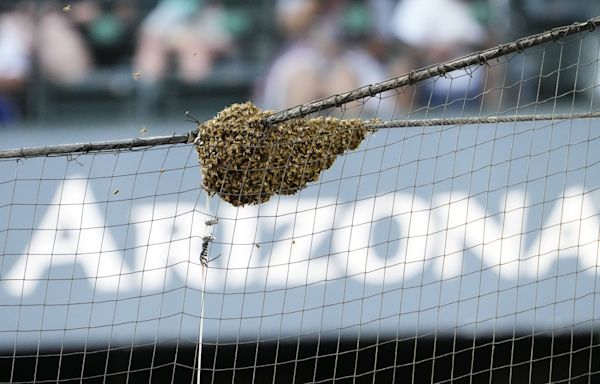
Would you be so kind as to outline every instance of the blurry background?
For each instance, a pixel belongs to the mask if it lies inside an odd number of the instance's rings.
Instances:
[[[203,121],[232,103],[251,100],[262,108],[277,110],[383,80],[419,68],[534,33],[600,15],[598,0],[253,0],[84,0],[78,1],[0,0],[0,148],[5,148],[186,132],[195,127],[183,119],[186,109]],[[325,300],[317,284],[308,296],[302,289],[285,291],[256,282],[247,289],[272,295],[267,310],[278,315],[256,322],[248,315],[244,329],[236,320],[244,308],[261,309],[262,296],[218,290],[208,295],[202,366],[206,382],[232,382],[232,368],[262,365],[257,377],[277,377],[282,382],[298,381],[357,374],[343,371],[330,351],[341,353],[340,366],[375,371],[386,381],[395,363],[399,377],[421,377],[428,381],[477,373],[486,381],[525,377],[545,383],[560,375],[578,376],[600,372],[596,273],[579,273],[569,255],[553,264],[554,275],[530,281],[521,276],[500,279],[492,270],[480,271],[480,259],[468,258],[475,273],[465,275],[465,289],[457,289],[457,279],[424,284],[399,281],[385,300],[400,292],[410,311],[390,315],[384,325],[347,316],[359,336],[340,334],[338,317],[347,304],[347,313],[363,316],[350,306],[365,301],[365,316],[378,315],[363,297],[382,284],[340,280],[332,283],[333,302],[341,303],[324,315],[306,312],[305,326],[324,329],[321,346],[302,336],[314,331],[293,328],[293,320],[304,319],[304,310],[294,310],[282,332],[293,337],[259,345],[258,336],[249,342],[229,343],[260,327],[282,331],[283,296],[300,306],[299,295]],[[109,373],[148,382],[149,367],[160,366],[154,382],[193,377],[197,354],[198,280],[170,279],[164,294],[129,290],[130,298],[97,295],[86,279],[77,280],[83,287],[66,289],[51,279],[52,285],[21,296],[0,288],[2,348],[0,355],[0,381],[62,378],[97,377]],[[504,187],[521,192],[523,162],[533,160],[526,191],[556,204],[569,187],[583,188],[595,203],[599,201],[598,133],[582,122],[542,125],[527,139],[530,126],[507,124],[482,133],[479,139],[494,143],[496,152],[481,144],[477,157],[471,152],[478,133],[474,126],[446,129],[442,138],[427,130],[406,138],[403,129],[372,139],[365,150],[345,157],[347,169],[339,162],[303,199],[323,187],[321,197],[353,202],[386,191],[415,190],[412,198],[432,200],[432,196],[477,191],[490,216],[502,210]],[[158,149],[144,152],[83,158],[65,163],[64,157],[0,163],[0,197],[11,204],[0,205],[0,220],[11,216],[6,228],[26,228],[10,240],[3,270],[16,265],[46,211],[34,214],[39,200],[48,202],[61,191],[62,180],[87,178],[109,227],[133,212],[155,212],[144,198],[168,191],[176,195],[161,200],[167,212],[177,203],[194,205],[199,199],[197,162],[192,150]],[[531,105],[568,103],[567,110],[597,91],[598,32],[582,42],[574,39],[507,62],[515,71],[496,85],[507,98],[495,110],[519,112]],[[424,105],[432,109],[450,100],[481,93],[477,73],[452,79],[452,87],[419,85],[414,100],[402,100],[385,116],[399,117]],[[372,182],[380,174],[366,169],[397,171],[401,167],[403,178]],[[364,339],[360,330],[381,326],[381,339]],[[416,149],[455,148],[449,159]],[[510,93],[522,85],[524,102],[511,104]],[[384,141],[389,154],[403,154],[397,163],[384,163]],[[512,309],[517,288],[526,307],[519,312]],[[269,247],[249,245],[253,254],[269,254]],[[535,215],[542,221],[544,206],[531,202]],[[492,287],[478,296],[476,278]],[[265,361],[240,361],[239,356],[261,357],[266,349]],[[274,375],[271,355],[284,360]],[[359,298],[347,303],[337,296],[347,292]],[[81,188],[66,188],[73,199],[81,197]],[[67,264],[52,271],[74,276]],[[455,332],[449,336],[430,332],[432,327]],[[575,88],[572,78],[576,73],[586,85]],[[442,282],[449,305],[440,306]],[[434,181],[437,163],[444,182]],[[149,235],[142,231],[137,240],[148,243]],[[383,295],[369,297],[383,307]],[[241,372],[236,372],[239,382],[251,381]],[[296,207],[296,196],[281,199]],[[574,325],[591,330],[570,333]],[[119,228],[109,231],[123,242]],[[225,268],[224,256],[212,264]],[[370,154],[362,170],[362,158],[368,149]],[[342,193],[334,188],[344,177]],[[578,92],[562,93],[563,85]],[[165,279],[156,279],[160,293]],[[392,343],[384,342],[392,328]],[[537,238],[538,232],[527,232],[530,239]],[[587,101],[586,110],[599,110]],[[232,322],[220,321],[233,313]],[[86,296],[74,305],[76,295]],[[591,222],[599,216],[590,211]],[[174,348],[163,339],[178,343]]]
[[[35,127],[46,130],[71,126],[88,130],[110,128],[113,139],[117,129],[122,137],[136,136],[139,128],[157,134],[190,129],[183,121],[183,113],[189,109],[200,119],[209,118],[231,102],[251,100],[262,108],[277,110],[386,79],[415,69],[556,26],[588,19],[600,13],[600,3],[594,0],[339,0],[324,1],[304,0],[119,0],[42,1],[38,0],[3,0],[0,4],[0,129],[10,131]],[[94,139],[97,135],[83,131],[80,137]]]

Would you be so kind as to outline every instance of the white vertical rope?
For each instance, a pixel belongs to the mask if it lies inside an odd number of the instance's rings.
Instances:
[[[205,293],[206,284],[208,268],[208,262],[206,265],[202,265],[202,287],[200,303],[200,316],[198,340],[198,365],[197,384],[201,384],[201,373],[202,351],[203,334],[204,322],[204,315]],[[212,241],[213,233],[212,228],[215,223],[215,220],[209,220],[204,222],[205,228],[203,238],[204,240],[207,236]],[[205,202],[206,211],[211,217],[210,197],[207,192]]]
[[[202,287],[200,309],[200,322],[199,326],[198,347],[198,367],[197,380],[197,384],[201,384],[201,372],[202,350],[203,329],[204,323],[204,314],[205,292],[207,271],[207,267],[202,266]]]

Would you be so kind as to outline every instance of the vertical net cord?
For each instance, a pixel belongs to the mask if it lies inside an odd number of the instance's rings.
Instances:
[[[84,189],[83,202],[85,203],[87,197],[90,189],[90,185],[89,178],[93,171],[94,162],[96,161],[96,156],[94,155],[91,162],[88,173],[88,180]],[[67,307],[67,314],[65,318],[65,328],[63,338],[61,345],[61,355],[62,357],[65,346],[65,340],[67,335],[69,314],[72,310],[70,304]],[[83,376],[86,362],[86,353],[88,349],[90,329],[89,328],[86,336],[81,368],[80,375]],[[80,230],[77,236],[77,250],[78,252],[81,243],[82,237],[83,221],[84,223],[83,207],[82,209],[82,214],[79,222]],[[72,302],[73,289],[73,285],[75,274],[75,269],[74,267],[71,277],[71,279],[68,291],[69,295],[68,303]],[[98,279],[96,278],[93,284],[93,299],[96,296]],[[88,325],[91,325],[93,310],[90,310],[90,314],[88,318]],[[103,231],[102,236],[101,244],[105,243],[104,242],[105,231]],[[112,190],[112,179],[109,187],[109,191]],[[65,180],[60,188],[64,190]],[[105,216],[108,209],[108,202],[105,209]],[[60,370],[57,374],[57,379],[60,379]],[[99,271],[100,258],[98,256],[98,269]],[[61,217],[57,214],[57,222]],[[62,195],[60,204],[63,205]],[[46,295],[48,292],[48,288],[46,288]]]
[[[132,371],[133,358],[135,347],[135,342],[139,327],[138,326],[138,322],[137,320],[134,325],[133,335],[131,339],[131,348],[128,359],[126,381],[129,382]],[[142,271],[141,275],[139,293],[141,298],[143,294],[144,281],[149,280]],[[155,220],[151,220],[149,227],[148,235],[146,238],[146,242],[150,245],[150,239]],[[145,157],[148,155],[144,151],[137,166],[136,174],[139,173]],[[142,266],[147,264],[149,250],[148,247],[144,251]],[[141,305],[141,301],[138,301],[137,305],[135,318],[138,320],[140,317]],[[154,219],[156,212],[156,206],[153,202],[152,208],[150,211],[150,217]],[[154,196],[154,203],[156,200],[156,196]],[[132,188],[132,197],[134,192]]]
[[[179,330],[176,343],[176,347],[174,361],[174,368],[171,375],[171,383],[175,382],[178,362],[181,357],[180,352],[181,354],[182,329],[185,312],[182,308],[179,326]],[[189,274],[191,264],[189,259],[189,255],[194,254],[191,252],[192,246],[192,239],[194,238],[194,234],[193,230],[194,226],[195,208],[192,213],[189,237],[190,241],[188,243],[188,256],[186,272],[186,282]],[[184,164],[189,164],[193,151],[189,151]],[[186,284],[184,284],[184,303],[187,299],[187,293],[189,290]],[[193,362],[191,367],[192,371],[192,375],[189,383],[194,383],[193,374],[194,376],[194,364]],[[180,177],[180,190],[185,177]],[[166,171],[163,167],[159,172]]]
[[[581,226],[581,222],[582,221],[585,195],[585,178],[588,172],[584,172],[584,179],[582,189],[582,202],[579,214],[580,221],[579,225]],[[579,71],[576,71],[575,76],[573,94],[571,102],[571,111],[573,111],[575,107],[576,91],[579,75]],[[578,69],[581,67],[581,61],[583,40],[579,40],[577,59],[576,65]],[[569,140],[568,138],[569,145],[567,148],[567,160],[571,148],[573,123],[572,120],[569,124]],[[570,379],[573,372],[573,354],[569,354],[569,361],[568,370]],[[570,344],[570,348],[572,352],[575,345],[573,335],[574,333],[571,329]],[[573,292],[573,306],[575,309],[575,303],[577,299],[577,288]],[[579,271],[576,271],[575,276],[575,287],[577,287],[579,276]],[[581,231],[578,232],[577,239],[577,243],[581,245]],[[575,323],[575,310],[573,310],[572,323]],[[568,160],[565,164],[565,174],[568,170]],[[566,188],[567,178],[565,177],[563,189]],[[564,197],[563,199],[563,212],[564,210]],[[579,248],[577,254],[579,257]],[[587,153],[586,155],[586,163],[587,161]]]
[[[510,167],[506,176],[506,191],[504,195],[502,208],[502,222],[500,235],[503,240],[506,236],[506,231],[510,230],[506,224],[506,217],[509,211],[516,208],[512,205],[508,209],[511,176],[514,171]],[[491,384],[493,381],[494,360],[498,355],[495,347],[499,345],[504,341],[497,339],[498,315],[499,311],[500,299],[496,303],[495,318],[493,324],[493,331],[490,365],[490,373],[488,381]],[[520,80],[515,102],[515,114],[517,116],[523,95],[523,81],[528,58],[527,56],[522,59]],[[516,143],[516,137],[518,137],[517,121],[511,127],[512,134],[508,134],[511,141],[508,159],[512,159],[514,155]],[[515,298],[514,302],[516,314],[518,310],[519,298],[519,291],[518,286],[520,274],[520,268],[517,269],[517,276]],[[502,283],[499,272],[496,288],[498,292],[502,291],[501,286]],[[512,381],[513,368],[510,364],[509,373],[509,377]],[[527,206],[525,192],[523,195],[523,207]],[[516,335],[513,327],[513,334],[511,343],[513,346]],[[523,222],[525,215],[521,219],[521,232],[523,229]],[[500,271],[503,265],[499,260],[498,270]],[[511,363],[514,355],[511,349],[510,357]],[[502,247],[503,243],[501,241],[500,246],[500,254],[502,254]],[[519,253],[522,251],[519,244]],[[536,125],[534,120],[531,125]],[[509,290],[513,288],[503,288]],[[515,314],[515,322],[517,317]]]
[[[554,357],[556,352],[555,347],[556,329],[556,302],[555,304],[552,319],[551,342],[551,346],[549,364],[549,372],[548,377],[551,382],[555,370],[554,363]],[[556,298],[558,281],[560,256],[561,254],[560,249],[562,241],[561,240],[561,236],[558,235],[556,251],[557,249],[556,264],[556,274],[553,278],[555,282],[554,289],[554,296]],[[554,92],[554,98],[552,108],[552,113],[556,113],[558,107],[557,100],[560,90],[561,71],[557,70],[556,82]],[[561,42],[557,68],[562,68],[563,64],[563,60],[568,61],[565,57],[565,47]],[[564,212],[564,181],[563,183],[562,192],[563,198],[560,209],[561,224],[559,224],[559,232],[562,228],[562,219]],[[556,127],[552,126],[550,141],[552,144],[554,137]],[[551,159],[550,150],[546,159],[546,166],[548,170]],[[546,183],[544,191],[544,198],[548,192],[548,183]],[[550,143],[549,149],[551,149],[551,145]],[[569,143],[570,140],[566,142]]]
[[[432,362],[431,377],[431,382],[435,382],[436,366],[436,362],[435,358],[438,352],[437,350],[441,308],[443,300],[444,276],[446,272],[446,264],[450,262],[446,250],[442,251],[441,270],[441,278],[437,295],[440,307],[437,312],[433,338],[433,350],[432,355],[434,358]],[[454,155],[451,161],[453,175],[456,171],[457,165],[457,156],[461,134],[463,130],[463,126],[458,124],[457,128],[456,139],[453,145],[453,151]],[[460,117],[464,117],[468,97],[468,93],[472,86],[472,77],[470,74],[461,108]],[[432,206],[434,205],[434,194],[436,178],[438,177],[438,158],[436,158],[436,163],[434,167],[431,202]],[[443,129],[441,127],[438,133],[436,153],[439,155]],[[455,319],[454,328],[450,328],[442,329],[442,331],[453,331],[453,344],[456,339],[456,332],[458,321]],[[459,296],[457,301],[460,301],[460,291],[462,288],[462,280],[464,263],[461,261],[461,269],[459,281]],[[450,209],[448,209],[448,214],[446,218],[446,228],[450,227]],[[451,379],[453,376],[453,372],[455,361],[453,354],[451,364]],[[427,222],[427,232],[430,233],[431,219],[431,215]],[[453,190],[455,179],[451,177],[450,186],[450,190]],[[486,69],[486,76],[483,90],[487,84],[489,73]],[[480,114],[483,107],[483,96],[479,106]],[[450,195],[448,195],[448,207],[450,207],[452,200]],[[446,232],[443,242],[447,245],[448,235]],[[446,98],[446,104],[450,96],[448,91]],[[444,115],[448,112],[445,106],[444,111]],[[459,312],[457,308],[457,317]]]
[[[375,349],[375,357],[373,363],[373,372],[376,372],[377,368],[377,363],[380,352],[381,354],[379,345],[381,340],[381,327],[378,327],[376,335],[376,342],[377,346]],[[385,286],[387,275],[387,270],[388,269],[384,268],[382,281],[381,292],[381,302],[379,308],[379,318],[381,318],[383,314],[384,302],[384,296]],[[391,216],[392,216],[394,211],[395,201],[393,201],[389,211],[392,212],[390,216],[390,223],[388,227],[387,226],[388,233],[390,232],[392,227],[392,223]],[[389,238],[388,240],[385,251],[386,259],[389,254],[391,246],[390,245]],[[393,111],[397,110],[399,101],[397,97],[394,104]],[[389,129],[386,133],[386,143],[390,135]],[[373,376],[372,384],[375,384],[376,380],[376,375]],[[378,177],[378,183],[381,181]],[[380,167],[383,168],[383,163]]]
[[[157,347],[160,343],[159,338],[160,322],[161,320],[159,319],[154,337],[154,341],[152,349],[152,360],[150,368],[150,375],[149,382],[152,382],[153,378],[153,373],[155,365],[155,361],[157,360]],[[167,279],[168,260],[171,255],[172,250],[171,246],[174,239],[175,230],[172,230],[170,235],[169,244],[167,252],[167,260],[165,264],[165,277],[162,282],[162,289],[164,292]],[[180,197],[178,194],[175,206],[175,214],[173,218],[173,223],[174,227],[177,220],[177,212],[179,211],[180,203]],[[160,170],[164,170],[166,165],[167,159],[172,148],[170,146],[166,151],[165,157],[164,157],[160,166]],[[165,297],[163,294],[160,299],[159,318],[163,311],[165,301]],[[159,171],[159,175],[155,189],[155,193],[157,193],[161,185],[162,176],[162,172]],[[179,189],[180,191],[183,182],[183,172],[179,182]],[[174,361],[173,374],[176,370],[175,368],[177,360],[175,357]]]
[[[422,307],[422,290],[419,290],[416,326],[414,335],[415,341],[413,351],[413,356],[412,363],[415,367],[417,363],[417,354],[419,345],[418,341],[421,332],[424,332],[420,329],[421,317],[421,313],[425,311]],[[416,169],[413,182],[411,183],[412,195],[410,206],[410,217],[408,227],[409,229],[413,219],[412,215],[414,212],[419,210],[419,207],[415,208],[415,196],[417,192],[418,185],[417,183],[423,163],[417,156],[416,163]],[[430,114],[433,97],[433,87],[435,87],[435,82],[431,89],[429,92],[424,118],[428,118]],[[424,138],[426,134],[424,129],[419,136],[418,153],[422,153]],[[420,288],[424,286],[423,278],[423,274],[425,267],[425,263],[423,263],[421,270],[421,275],[419,284]],[[411,373],[411,382],[415,383],[416,371],[413,369]],[[446,112],[446,107],[444,106],[443,116]],[[427,330],[426,332],[420,336],[427,336]],[[409,241],[407,237],[407,248]]]
[[[15,329],[16,329],[14,341],[12,354],[11,371],[10,375],[9,380],[12,381],[14,376],[16,356],[18,344],[18,331],[19,327],[20,317],[18,317],[17,323]],[[8,229],[10,225],[10,220],[12,216],[12,206],[9,206],[8,212],[7,229],[5,233],[4,240],[4,244],[2,248],[2,255],[6,255],[7,251],[8,237]],[[12,186],[11,195],[11,202],[15,196],[18,172],[18,167],[15,167],[14,176],[14,181]],[[0,259],[0,276],[3,275],[5,256]],[[21,307],[19,305],[19,312],[21,311]]]
[[[433,356],[431,372],[431,383],[435,383],[436,365],[435,357],[439,353],[437,349],[438,341],[439,327],[443,293],[445,268],[448,256],[444,250],[441,262],[441,277],[437,294],[437,298],[439,305],[436,316],[435,326],[433,332],[433,349],[432,356]],[[434,195],[436,179],[439,177],[439,167],[438,163],[440,160],[439,156],[442,139],[443,128],[441,126],[437,133],[436,157],[433,167],[434,168],[432,180],[430,204],[434,207]],[[456,160],[460,138],[463,126],[460,125],[456,127],[457,131],[453,149],[454,156],[451,162],[453,171],[454,172],[456,165]],[[472,76],[469,75],[464,97],[461,108],[460,117],[464,116],[468,96],[468,92],[471,87]],[[450,78],[450,85],[447,90],[442,117],[445,118],[449,112],[447,106],[450,99],[450,92],[454,79]],[[431,215],[428,216],[426,233],[431,233]],[[423,264],[423,274],[426,267],[426,257],[424,257]],[[453,177],[450,182],[451,184],[451,190],[455,180]],[[451,202],[451,197],[449,196],[448,206]],[[448,221],[451,214],[448,214]],[[424,284],[423,279],[420,283]],[[426,244],[430,243],[426,240]]]
[[[198,365],[197,384],[201,383],[202,350],[203,333],[204,323],[204,311],[205,299],[206,283],[208,268],[208,263],[205,265],[201,265],[202,271],[202,281],[200,303],[200,316],[198,338]],[[209,215],[211,215],[210,202],[210,197],[207,192],[205,203],[206,210]],[[209,224],[205,223],[205,231],[210,233],[206,233],[205,236],[209,236],[212,237],[212,230],[208,231]]]
[[[594,324],[596,317],[596,301],[594,298],[592,306],[592,314],[590,322],[590,350],[588,364],[588,372],[592,372],[593,350],[595,333]],[[589,161],[589,153],[590,139],[592,135],[591,124],[591,120],[588,126],[587,147],[585,162],[584,164],[587,165]],[[593,269],[595,270],[593,287],[595,292],[597,287],[598,265]],[[600,71],[598,65],[598,61],[596,61],[594,68],[594,76],[598,79],[600,76]],[[595,54],[596,58],[600,59],[600,38],[596,46]],[[595,99],[594,97],[595,93],[593,91],[590,100],[590,109],[593,109]],[[584,189],[585,189],[587,178],[587,173],[585,173],[584,180]],[[597,245],[596,252],[600,251]],[[600,239],[600,232],[598,237]],[[582,208],[583,210],[583,203]]]
[[[513,367],[515,352],[515,342],[519,336],[517,333],[518,325],[517,316],[515,315],[513,322],[512,337],[510,357],[509,380],[513,380],[514,371]],[[531,123],[531,127],[529,139],[529,148],[528,153],[532,152],[534,140],[533,139],[536,121],[534,119]],[[540,65],[540,72],[536,87],[536,101],[538,101],[540,93],[543,65]],[[525,182],[522,203],[524,209],[527,205],[527,198],[529,191],[529,184]],[[518,310],[518,307],[521,299],[519,286],[517,286],[515,301],[515,314]],[[526,217],[524,213],[521,219],[521,228],[525,228],[526,222]],[[531,171],[531,161],[527,161],[526,174],[529,175]],[[520,281],[521,277],[520,267],[517,273],[517,283]],[[527,56],[523,60],[522,69],[527,65]],[[538,104],[534,103],[534,116],[537,112],[538,108]],[[523,90],[521,85],[519,88],[519,99],[521,98]],[[523,70],[522,71],[520,80],[522,83],[524,79]],[[519,102],[517,101],[517,107],[515,113],[518,113],[518,108]],[[511,148],[514,147],[515,141],[514,143],[515,137],[513,137],[513,142]],[[516,124],[515,122],[514,134],[516,135]],[[545,51],[542,61],[545,59]],[[522,251],[521,246],[520,244],[519,251]],[[505,196],[505,202],[507,197]]]
[[[398,351],[400,343],[400,334],[401,326],[400,328],[401,318],[400,314],[402,307],[402,300],[399,300],[398,307],[398,321],[396,324],[395,334],[394,349],[394,366],[398,366],[398,362],[400,358]],[[403,135],[401,141],[401,147],[398,156],[398,164],[401,164],[402,160],[402,154],[404,149],[405,141],[407,137],[407,130],[404,130]],[[410,117],[413,112],[413,107],[417,102],[416,97],[416,92],[412,93],[410,104],[408,108],[407,118]],[[394,182],[394,186],[397,186],[400,175],[400,171],[401,167],[399,165],[397,169]],[[392,372],[392,382],[396,382],[396,368]],[[394,212],[395,205],[395,199],[390,212]],[[399,290],[403,293],[404,291],[404,285],[403,283]],[[404,276],[406,269],[403,269],[402,276],[404,282]]]
[[[57,203],[57,213],[56,224],[57,228],[60,220],[60,213],[64,208],[63,197],[65,194],[65,183],[63,182],[60,188],[60,196]],[[57,380],[60,380],[61,369],[62,367],[64,340],[64,335],[61,344],[61,352],[60,354],[57,372]],[[35,360],[35,364],[34,380],[36,379],[37,371],[37,367],[39,360],[39,354],[41,339],[41,331],[39,340],[38,338],[37,352]],[[24,272],[24,280],[21,292],[21,304],[23,303],[23,299],[27,274]],[[66,180],[68,175],[70,162],[67,162],[67,165],[63,174],[63,179]],[[27,264],[30,264],[31,242],[28,245],[28,251]],[[58,231],[56,231],[53,240],[55,242],[57,237]],[[50,264],[54,256],[52,251],[50,258]],[[46,168],[46,160],[44,160],[44,167],[42,173]],[[19,323],[21,319],[21,311],[19,314]],[[50,280],[50,271],[48,274],[48,280]],[[14,373],[15,366],[13,364],[12,368]],[[11,381],[14,379],[12,376]],[[85,195],[84,200],[85,202]]]
[[[107,357],[105,361],[103,384],[105,384],[109,373],[109,369],[110,355],[107,354]],[[134,177],[131,188],[134,191],[139,182],[138,173],[140,168],[139,169],[139,164],[136,168],[136,174]],[[129,224],[125,232],[125,237],[124,248],[126,248],[128,239],[134,236],[131,233]],[[114,328],[111,328],[109,340],[107,348],[108,353],[110,353],[113,338]],[[119,279],[117,284],[116,291],[117,297],[121,291],[121,289],[126,290],[122,285],[122,279]],[[130,203],[127,214],[128,218],[127,221],[131,223],[132,217],[132,203]],[[112,323],[114,323],[117,316],[117,308],[115,305],[112,315]],[[112,173],[114,176],[120,155],[117,154]],[[112,190],[113,181],[111,178],[107,195],[107,202]],[[121,261],[119,274],[122,275],[125,264],[124,257]]]
[[[22,284],[19,306],[19,314],[17,323],[15,327],[16,331],[13,352],[13,360],[11,364],[10,382],[13,382],[16,368],[15,365],[17,358],[17,351],[19,340],[19,330],[21,323],[21,315],[23,308],[23,295],[24,287],[27,282],[26,277],[26,273]],[[8,230],[12,216],[12,207],[11,205],[8,215],[7,232],[3,251],[2,252],[2,256],[6,255],[6,251],[8,242]],[[18,171],[18,165],[15,169],[14,180],[14,184],[13,184],[11,200],[14,199],[17,184],[19,169]],[[37,372],[37,364],[40,346],[38,341],[36,360],[34,374],[34,379]],[[40,172],[40,179],[46,168],[46,159],[44,159],[41,171]],[[3,256],[0,265],[0,276],[3,272],[4,262],[4,258]],[[40,187],[38,183],[38,189],[36,192],[36,199],[39,195]],[[32,221],[32,232],[35,224]],[[34,212],[39,208],[36,204]],[[65,169],[65,176],[67,172],[67,169]],[[58,371],[60,374],[60,365]],[[30,246],[28,244],[28,252]],[[61,190],[61,197],[62,195],[62,188]],[[17,165],[19,164],[17,160]]]
[[[198,336],[198,365],[197,384],[201,384],[201,374],[202,352],[202,340],[203,336],[204,316],[205,291],[206,284],[207,268],[202,265],[202,272],[203,270],[202,277],[203,281],[202,282],[202,287],[200,307],[199,335]]]

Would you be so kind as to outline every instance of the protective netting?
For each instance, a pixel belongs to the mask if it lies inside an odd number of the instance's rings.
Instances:
[[[251,162],[243,150],[227,153],[237,139],[228,137],[227,127],[217,135],[201,130],[175,137],[5,151],[0,154],[0,381],[23,382],[191,382],[200,377],[203,383],[238,382],[329,382],[333,380],[380,382],[595,382],[600,374],[598,267],[600,224],[599,34],[594,19],[411,73],[393,80],[271,115],[262,115],[250,147]],[[286,172],[276,175],[269,185],[229,175],[254,170],[264,179],[273,161],[268,150],[283,147],[283,158],[301,155],[294,161],[277,160],[275,167],[295,166],[298,183],[284,184]],[[272,128],[296,118],[333,122],[323,129],[289,131],[280,138]],[[377,118],[377,131],[365,136],[363,123]],[[202,180],[211,164],[219,168],[213,181]],[[328,156],[301,156],[320,147]],[[309,173],[311,160],[324,170]],[[251,200],[268,189],[268,199]],[[214,147],[204,144],[222,136]],[[345,140],[327,140],[338,134]],[[235,190],[223,192],[230,182]]]

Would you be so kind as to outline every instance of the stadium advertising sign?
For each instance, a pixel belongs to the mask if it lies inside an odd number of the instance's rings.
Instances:
[[[377,332],[411,332],[422,329],[468,332],[475,329],[555,328],[594,323],[600,299],[595,293],[599,259],[599,162],[591,147],[596,139],[589,127],[566,130],[556,124],[537,127],[508,125],[491,132],[468,126],[411,132],[396,130],[383,131],[371,136],[361,149],[345,155],[317,181],[293,196],[276,196],[264,204],[237,208],[199,190],[199,173],[193,147],[103,157],[90,162],[83,158],[61,175],[48,174],[40,182],[35,159],[19,165],[20,180],[4,184],[0,193],[13,204],[5,206],[4,248],[0,300],[6,304],[5,330],[42,329],[93,329],[97,338],[167,337],[174,332],[197,335],[203,296],[206,335],[238,335],[305,334],[353,329]],[[213,236],[207,250],[210,259],[205,282],[200,258],[207,235]],[[49,172],[62,171],[50,165],[65,159],[43,159]],[[29,316],[12,315],[27,310]],[[216,225],[205,225],[216,217]]]
[[[340,205],[329,199],[301,201],[286,199],[260,207],[236,208],[227,205],[222,210],[212,253],[220,256],[211,266],[219,277],[209,279],[207,289],[219,289],[225,279],[227,286],[263,285],[294,286],[348,276],[372,284],[397,283],[417,277],[426,269],[432,269],[439,279],[457,278],[461,275],[465,251],[479,257],[482,268],[493,270],[504,278],[539,278],[547,275],[559,257],[577,257],[579,269],[593,273],[598,265],[599,218],[590,194],[573,187],[552,203],[552,208],[534,229],[523,231],[523,223],[529,223],[529,205],[522,193],[512,191],[505,196],[501,213],[489,215],[478,200],[461,194],[435,196],[434,201],[426,201],[420,197],[398,192]],[[95,290],[113,292],[138,289],[143,280],[144,289],[160,289],[172,279],[178,279],[198,289],[203,288],[199,263],[205,221],[211,218],[200,213],[204,208],[187,203],[164,203],[133,206],[128,230],[132,239],[127,245],[135,254],[131,264],[123,260],[123,244],[118,242],[104,222],[104,213],[95,201],[92,191],[86,191],[86,182],[77,179],[65,181],[33,233],[25,251],[7,271],[8,291],[15,296],[29,295],[47,278],[50,270],[60,265],[78,265],[83,276],[95,285]],[[376,243],[374,231],[389,232],[386,242]],[[192,271],[184,261],[193,261]],[[188,279],[188,273],[199,278]]]

